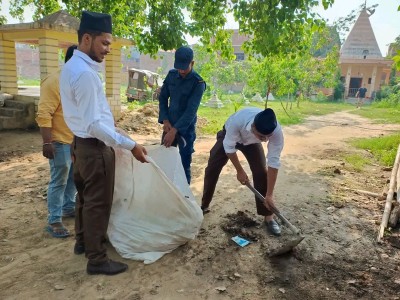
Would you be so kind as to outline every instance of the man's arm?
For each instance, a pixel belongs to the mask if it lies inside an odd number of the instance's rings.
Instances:
[[[249,180],[247,175],[240,163],[240,162],[236,153],[226,153],[230,161],[231,161],[235,168],[237,172],[237,177],[238,181],[242,184],[245,184]]]
[[[176,137],[176,133],[181,133],[185,132],[196,116],[199,105],[205,88],[205,82],[199,82],[201,83],[196,83],[197,85],[193,92],[189,95],[188,100],[187,108],[183,114],[174,125],[169,127],[167,133],[164,137],[163,144],[167,147],[171,146]],[[169,122],[163,127],[168,126]]]
[[[40,132],[42,137],[43,142],[42,151],[43,156],[49,159],[53,159],[55,150],[52,144],[52,124],[53,116],[60,104],[60,99],[58,79],[59,73],[55,74],[51,74],[41,82],[40,89],[40,98],[38,106],[38,110],[36,120],[40,128]]]
[[[168,74],[164,81],[163,85],[162,85],[159,97],[159,116],[158,121],[160,124],[164,124],[164,121],[168,121],[169,124],[168,107],[168,102],[170,95],[168,86],[169,82],[169,74]]]
[[[273,196],[274,189],[276,182],[278,174],[278,169],[270,167],[268,167],[267,176],[267,193],[265,197],[265,201],[264,203],[266,207],[270,209],[271,205],[273,207],[275,207]]]

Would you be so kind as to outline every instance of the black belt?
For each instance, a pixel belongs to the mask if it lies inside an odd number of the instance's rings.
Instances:
[[[97,146],[105,146],[105,143],[102,141],[96,138],[83,138],[75,136],[74,135],[74,140],[76,144],[88,145]]]

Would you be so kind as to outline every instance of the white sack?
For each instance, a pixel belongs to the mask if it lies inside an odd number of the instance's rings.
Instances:
[[[147,147],[150,163],[140,163],[132,155],[130,151],[115,148],[116,164],[114,199],[108,229],[108,235],[111,243],[122,257],[137,260],[143,260],[145,264],[152,263],[186,242],[195,238],[199,231],[203,218],[202,210],[197,203],[187,183],[178,150],[174,147],[166,148],[162,146]]]

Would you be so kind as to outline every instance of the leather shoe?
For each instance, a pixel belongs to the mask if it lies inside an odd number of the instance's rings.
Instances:
[[[113,261],[109,259],[109,260],[101,264],[97,265],[92,264],[88,261],[87,268],[87,273],[90,275],[104,274],[105,275],[115,275],[124,272],[128,269],[128,265],[120,262]]]
[[[75,243],[74,248],[74,254],[79,255],[85,253],[85,248],[84,244],[79,243]]]
[[[280,236],[281,234],[281,229],[277,222],[274,220],[270,220],[272,221],[265,221],[268,231],[272,234],[276,236]]]
[[[210,212],[210,211],[209,207],[201,206],[201,207],[203,214],[204,215]]]

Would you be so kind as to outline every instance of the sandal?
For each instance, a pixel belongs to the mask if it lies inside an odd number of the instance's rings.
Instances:
[[[57,238],[65,238],[70,236],[70,233],[67,228],[65,228],[61,223],[61,226],[59,227],[52,226],[52,224],[51,224],[46,227],[46,231],[52,235],[52,237]]]

